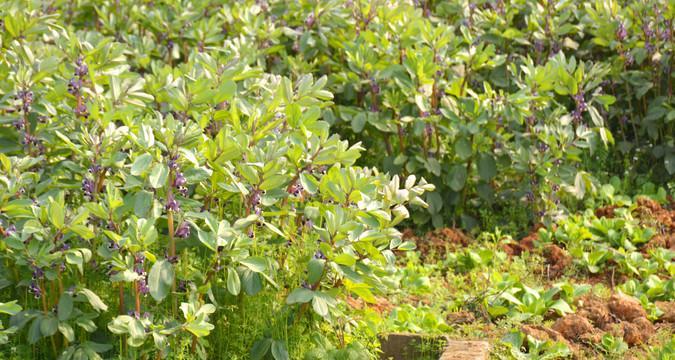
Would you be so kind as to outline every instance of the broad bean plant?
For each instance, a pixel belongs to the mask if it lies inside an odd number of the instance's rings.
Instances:
[[[0,314],[12,315],[0,326],[0,343],[14,336],[38,346],[34,355],[43,358],[96,359],[114,354],[123,358],[163,358],[175,355],[180,345],[203,358],[209,354],[209,335],[218,319],[226,319],[232,309],[223,305],[230,297],[255,296],[262,291],[274,292],[279,306],[287,308],[295,322],[312,321],[332,323],[337,306],[347,294],[369,300],[388,285],[381,278],[392,270],[396,252],[412,249],[394,226],[409,217],[408,206],[425,207],[424,194],[435,188],[422,178],[391,176],[377,169],[355,165],[364,150],[360,143],[351,143],[332,133],[324,115],[334,96],[326,88],[327,78],[308,75],[291,78],[268,72],[247,51],[248,43],[231,40],[221,50],[180,52],[181,43],[153,50],[157,44],[141,34],[154,28],[127,29],[126,40],[112,34],[119,25],[104,4],[90,3],[68,13],[69,3],[57,10],[35,3],[4,2],[0,84]],[[257,351],[271,351],[277,359],[289,356],[283,342],[262,342]],[[152,11],[145,20],[157,27],[171,21]],[[80,22],[95,9],[98,17],[94,28]],[[208,36],[202,47],[223,39],[220,32]],[[194,31],[214,28],[206,25],[190,29]]]

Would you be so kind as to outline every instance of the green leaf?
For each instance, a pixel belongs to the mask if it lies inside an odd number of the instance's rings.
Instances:
[[[459,164],[455,165],[450,169],[448,177],[448,184],[450,188],[454,191],[458,192],[462,190],[466,182],[467,176],[467,171],[464,165]]]
[[[248,268],[253,271],[259,273],[265,271],[267,267],[267,262],[265,258],[260,256],[255,256],[257,257],[251,257],[244,259],[241,260],[240,263]]]
[[[256,341],[250,351],[251,360],[262,360],[269,351],[272,344],[272,339],[266,337]]]
[[[54,335],[58,330],[58,323],[59,323],[57,318],[53,316],[48,316],[41,319],[40,324],[40,331],[42,335],[47,337],[50,336]]]
[[[560,315],[562,315],[574,312],[566,301],[562,300],[563,299],[559,299],[549,307],[554,310]]]
[[[167,166],[160,163],[156,163],[153,167],[150,175],[148,179],[150,184],[154,188],[160,188],[167,185],[167,181],[169,170]]]
[[[237,87],[236,83],[233,80],[229,79],[223,82],[217,89],[217,95],[214,100],[218,103],[225,101],[231,101],[236,93]]]
[[[351,124],[352,126],[352,130],[356,133],[360,133],[364,128],[367,120],[366,113],[364,112],[360,112],[355,116],[353,118]]]
[[[310,194],[315,194],[317,191],[319,187],[319,183],[318,181],[313,175],[302,172],[300,175],[300,181],[304,189]]]
[[[286,180],[286,176],[282,175],[273,175],[268,178],[264,179],[264,181],[260,185],[260,189],[266,191],[279,188],[280,187],[284,184]]]
[[[228,269],[227,284],[227,288],[229,292],[233,295],[238,295],[240,292],[241,288],[241,284],[239,276],[237,272],[234,268],[229,267]]]
[[[27,336],[29,344],[34,344],[40,340],[43,336],[42,337],[41,327],[41,323],[42,317],[36,317],[32,322],[30,327],[29,328]]]
[[[67,320],[70,316],[72,312],[73,308],[73,297],[69,294],[64,292],[60,297],[57,308],[58,320],[63,321]]]
[[[324,260],[312,258],[309,262],[308,267],[308,280],[310,284],[316,283],[321,277],[323,273],[325,264]]]
[[[137,192],[134,197],[134,214],[139,217],[147,217],[150,210],[153,204],[153,193],[143,190]]]
[[[470,142],[465,138],[459,138],[454,145],[455,153],[461,160],[465,160],[471,157],[472,153],[472,146]]]
[[[65,224],[65,210],[62,204],[55,201],[51,201],[49,205],[49,217],[50,221],[56,229],[62,229]]]
[[[297,288],[291,292],[288,296],[286,300],[286,304],[305,303],[311,301],[314,296],[314,292],[312,290],[304,288]]]
[[[478,172],[481,178],[486,181],[490,181],[497,173],[496,161],[492,155],[486,153],[482,153],[479,157],[478,162]]]
[[[174,272],[173,265],[166,260],[160,260],[153,265],[148,275],[148,283],[150,294],[156,301],[161,302],[168,294],[174,281]]]
[[[272,343],[271,350],[272,354],[275,360],[289,360],[289,355],[286,349],[286,347],[284,343],[280,340],[276,340]]]
[[[142,124],[140,128],[139,141],[140,144],[145,148],[150,148],[154,146],[155,140],[152,128],[148,125],[146,124]]]
[[[18,305],[16,300],[13,301],[5,303],[0,303],[0,313],[11,315],[14,315],[22,310],[22,306]]]
[[[352,266],[356,263],[356,259],[351,255],[346,253],[342,253],[334,258],[333,261],[338,264],[348,266]]]
[[[203,337],[207,336],[214,327],[213,325],[203,321],[199,322],[192,322],[188,323],[185,327],[187,331],[188,331],[197,337]]]
[[[107,305],[103,303],[99,296],[90,290],[85,288],[79,291],[79,294],[81,294],[85,296],[93,308],[98,311],[107,311],[108,307]]]
[[[153,159],[152,155],[148,154],[149,153],[144,153],[136,158],[130,170],[131,174],[135,176],[139,176],[147,172]]]
[[[323,317],[327,316],[328,314],[328,305],[324,299],[322,297],[318,296],[314,296],[312,299],[312,306],[315,312],[319,315]]]
[[[58,329],[61,334],[69,341],[72,342],[75,340],[75,336],[73,328],[67,323],[61,321],[58,325]]]
[[[84,259],[82,253],[76,250],[70,250],[72,251],[68,251],[65,255],[66,262],[69,264],[75,265],[77,266],[80,273],[81,274],[83,274],[84,267],[83,269]]]
[[[138,319],[133,318],[129,321],[128,325],[129,335],[133,338],[141,339],[145,338],[146,334],[145,329],[142,322]]]
[[[90,239],[94,238],[95,234],[89,227],[81,224],[76,224],[78,225],[70,225],[69,229],[80,236],[86,240],[90,240]]]

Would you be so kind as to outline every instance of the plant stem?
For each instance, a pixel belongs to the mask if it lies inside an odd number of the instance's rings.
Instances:
[[[49,313],[49,309],[48,305],[47,300],[48,295],[46,291],[47,290],[43,280],[40,280],[40,282],[39,286],[41,290],[41,298],[43,309],[45,315],[46,317]],[[54,357],[56,358],[58,355],[58,353],[55,341],[54,336],[50,336],[50,340]]]

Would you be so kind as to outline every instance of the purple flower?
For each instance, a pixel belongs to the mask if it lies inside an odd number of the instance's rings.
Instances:
[[[314,259],[321,259],[325,260],[326,258],[326,256],[319,250],[317,250],[314,255]]]
[[[313,14],[310,14],[310,16],[309,14],[305,20],[305,24],[307,28],[312,28],[315,22],[315,18]]]
[[[165,207],[165,210],[168,211],[176,212],[180,211],[180,203],[176,200],[175,199],[173,193],[170,192],[168,195],[167,200]]]
[[[526,200],[526,201],[530,202],[534,202],[535,198],[534,193],[532,191],[528,191],[525,196]]]
[[[175,236],[181,238],[186,238],[190,236],[190,227],[186,221],[183,221],[178,227],[175,232]]]
[[[620,22],[615,34],[618,41],[620,41],[620,42],[626,39],[627,35],[627,30],[624,25],[623,22]]]
[[[655,32],[654,31],[650,26],[648,23],[645,23],[642,28],[643,31],[647,40],[652,39],[650,38],[654,37]]]
[[[380,92],[380,87],[374,79],[372,79],[371,82],[371,91],[375,94],[379,94]]]
[[[582,116],[581,112],[577,109],[572,112],[572,116],[575,122],[580,122],[582,120]]]
[[[96,174],[102,171],[100,170],[103,170],[103,168],[101,165],[97,164],[94,164],[89,167],[88,171],[93,174]]]
[[[30,108],[34,99],[33,92],[29,90],[22,90],[17,93],[17,98],[21,100],[22,102],[22,109],[24,113],[30,112]]]
[[[535,39],[534,44],[534,46],[536,53],[541,54],[539,53],[543,53],[545,47],[544,46],[544,41],[539,39]]]
[[[433,133],[433,128],[431,124],[430,123],[426,123],[425,126],[425,132],[427,136],[427,137],[431,137]]]
[[[90,199],[92,199],[95,191],[95,185],[94,181],[87,178],[86,178],[82,180],[82,190],[84,194],[84,196]]]
[[[552,191],[556,192],[560,190],[560,186],[557,184],[553,184],[551,187]]]
[[[72,95],[76,96],[75,95],[79,94],[82,84],[82,80],[73,78],[69,80],[68,85],[68,92]]]
[[[178,157],[178,155],[175,155],[171,157],[167,164],[170,169],[174,170],[178,170],[179,168],[178,161],[177,163]]]
[[[5,234],[6,236],[10,236],[14,234],[16,232],[16,228],[14,224],[10,224],[5,230]]]
[[[575,101],[576,105],[576,110],[580,113],[584,113],[587,109],[587,103],[585,102],[584,93],[581,91],[576,94],[573,97]]]
[[[653,54],[656,50],[656,48],[654,44],[650,41],[646,41],[645,44],[645,48],[649,54]]]
[[[83,103],[78,105],[77,105],[74,111],[74,114],[79,117],[82,117],[87,118],[89,115],[88,110],[85,104]]]
[[[83,57],[79,56],[76,61],[76,64],[75,75],[81,78],[87,75],[88,73],[88,67],[83,61]]]
[[[177,172],[174,179],[173,184],[174,187],[180,187],[184,186],[187,182],[185,177],[184,177],[183,173],[179,172]]]
[[[304,190],[303,186],[299,183],[293,183],[289,188],[289,194],[298,197]]]
[[[661,35],[661,39],[664,41],[668,40],[671,36],[672,32],[672,21],[670,20],[664,20],[665,29],[664,30],[660,35]]]
[[[32,278],[33,280],[37,280],[43,278],[44,276],[44,271],[40,268],[36,266],[33,266]]]
[[[144,253],[140,252],[138,254],[137,252],[134,259],[135,263],[139,264],[143,264],[145,260],[145,256]]]
[[[33,282],[30,283],[28,290],[36,299],[39,299],[41,297],[42,293],[41,289],[37,284],[37,283],[33,281]]]
[[[61,247],[61,251],[66,251],[70,249],[72,247],[67,243],[63,243]]]
[[[631,66],[634,62],[634,56],[627,50],[623,52],[622,55],[624,58],[624,62],[626,66]]]
[[[256,191],[254,191],[251,195],[250,201],[253,206],[256,206],[260,204],[261,203],[261,199],[260,192]]]

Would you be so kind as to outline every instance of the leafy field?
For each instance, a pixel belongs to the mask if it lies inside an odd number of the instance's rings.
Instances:
[[[673,97],[674,3],[669,0],[620,1],[514,0],[441,1],[343,0],[311,1],[117,0],[0,0],[0,359],[380,359],[380,336],[392,333],[415,333],[488,341],[493,359],[672,359],[675,354],[675,103]],[[419,351],[432,360],[443,342],[427,341]]]

